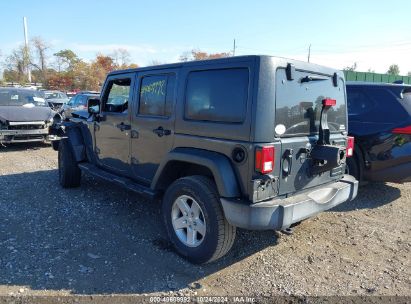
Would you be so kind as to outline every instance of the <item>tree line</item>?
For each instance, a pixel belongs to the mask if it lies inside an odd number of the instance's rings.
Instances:
[[[67,49],[62,49],[55,53],[51,53],[52,49],[50,44],[40,37],[34,37],[30,42],[28,47],[22,45],[14,49],[6,56],[0,56],[3,60],[2,64],[4,68],[3,73],[3,81],[8,83],[19,84],[25,84],[29,82],[28,75],[30,70],[32,83],[41,83],[43,88],[47,89],[67,91],[80,90],[99,90],[106,77],[107,73],[116,70],[140,67],[137,63],[131,62],[131,56],[127,50],[121,48],[113,50],[110,54],[97,53],[91,61],[86,61],[78,56],[73,50]],[[231,52],[213,53],[209,53],[199,50],[184,51],[178,59],[183,62],[195,60],[213,59],[232,56]],[[393,64],[387,69],[387,74],[397,75],[401,74],[398,64]],[[357,62],[350,66],[345,67],[344,70],[353,71],[357,70]],[[152,65],[161,64],[161,62],[153,60]],[[367,72],[374,72],[370,68]],[[408,76],[411,76],[411,72],[408,72]]]
[[[67,49],[63,49],[51,54],[52,49],[50,44],[40,37],[34,37],[30,42],[28,47],[22,45],[13,50],[7,56],[3,56],[3,81],[8,83],[21,84],[29,83],[28,74],[30,70],[32,83],[41,83],[43,88],[53,90],[71,91],[76,90],[99,90],[106,77],[107,73],[116,70],[140,67],[137,63],[131,62],[131,56],[127,50],[121,48],[113,50],[111,54],[105,54],[99,53],[90,61],[86,61],[78,56],[73,50]],[[182,53],[180,57],[180,61],[187,61],[219,58],[231,56],[231,53],[221,53],[209,54],[200,50],[193,50]],[[157,61],[153,61],[152,64],[161,64]]]

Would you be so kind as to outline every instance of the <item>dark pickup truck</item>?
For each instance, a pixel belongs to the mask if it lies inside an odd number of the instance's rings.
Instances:
[[[245,56],[213,60],[181,63],[111,72],[107,77],[99,99],[90,100],[88,105],[89,118],[63,123],[57,133],[63,138],[58,146],[59,181],[63,187],[79,187],[82,172],[90,173],[149,197],[161,199],[164,224],[169,237],[177,252],[194,263],[204,263],[218,259],[228,252],[235,239],[236,227],[259,230],[280,230],[323,211],[356,197],[358,184],[355,178],[345,174],[346,158],[352,156],[354,143],[347,135],[347,109],[344,77],[343,72],[303,62],[266,56]]]

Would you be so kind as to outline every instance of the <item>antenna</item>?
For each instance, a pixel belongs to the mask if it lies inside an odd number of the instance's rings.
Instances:
[[[310,62],[311,49],[311,45],[310,43],[308,50],[308,62]]]
[[[28,62],[26,62],[28,58],[29,50],[28,39],[27,22],[27,18],[25,17],[23,17],[24,36],[25,40],[25,59],[24,59],[26,66],[28,76],[28,80],[31,84],[31,71],[29,67]]]
[[[236,46],[236,41],[234,38],[233,45],[233,56],[235,56]]]

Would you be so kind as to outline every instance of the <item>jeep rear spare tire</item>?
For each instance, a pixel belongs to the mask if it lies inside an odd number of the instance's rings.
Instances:
[[[225,255],[231,248],[234,242],[236,232],[236,228],[228,223],[224,215],[219,199],[219,195],[212,180],[204,176],[190,176],[178,179],[168,188],[164,196],[162,210],[166,229],[170,240],[174,246],[178,254],[186,258],[191,262],[197,264],[211,262]]]
[[[59,144],[58,157],[58,165],[59,181],[62,187],[66,188],[79,187],[81,180],[81,171],[75,159],[69,143],[66,139],[62,139]]]

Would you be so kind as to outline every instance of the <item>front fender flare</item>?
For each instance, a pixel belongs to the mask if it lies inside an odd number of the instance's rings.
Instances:
[[[67,122],[63,122],[60,126],[56,134],[68,141],[69,145],[72,150],[74,157],[77,162],[88,161],[93,160],[93,149],[92,138],[89,130],[86,124],[81,123]]]

